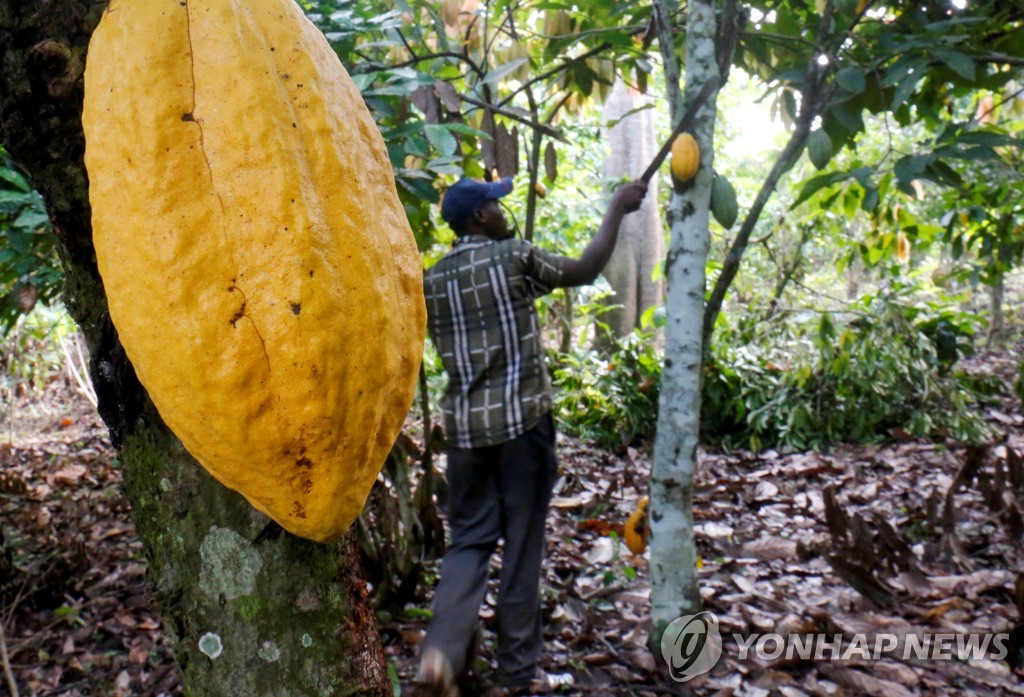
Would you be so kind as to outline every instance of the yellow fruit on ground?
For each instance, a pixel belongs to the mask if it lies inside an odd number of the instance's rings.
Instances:
[[[414,393],[426,327],[420,258],[397,192],[384,143],[360,95],[325,39],[291,0],[112,0],[93,36],[88,55],[83,120],[96,253],[114,325],[139,378],[164,420],[205,469],[291,532],[317,541],[339,536],[357,516],[406,415]]]
[[[699,147],[691,134],[683,133],[678,136],[673,143],[671,151],[671,170],[674,177],[683,182],[690,182],[695,176],[700,166],[700,152]]]
[[[648,497],[643,497],[640,501],[637,508],[629,517],[624,527],[624,536],[627,547],[635,554],[642,554],[645,550],[648,543],[650,530],[649,529],[647,508],[649,501]]]

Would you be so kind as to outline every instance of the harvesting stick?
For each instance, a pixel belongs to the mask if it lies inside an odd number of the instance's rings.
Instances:
[[[669,153],[677,136],[686,131],[691,127],[698,111],[706,101],[713,90],[719,87],[719,78],[715,76],[705,82],[702,88],[688,108],[668,139],[653,159],[641,177],[641,181],[648,183]]]

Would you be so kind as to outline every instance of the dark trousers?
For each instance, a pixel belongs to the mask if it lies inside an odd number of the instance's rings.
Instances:
[[[540,569],[545,549],[545,520],[557,472],[554,428],[551,416],[547,414],[537,426],[509,442],[482,448],[447,448],[447,473],[450,495],[447,513],[453,541],[443,559],[433,607],[433,616],[422,649],[437,648],[448,658],[456,675],[463,671],[467,651],[475,633],[489,575],[489,561],[500,537],[504,542],[497,612],[499,653],[498,666],[504,680],[514,683],[532,679],[543,645],[539,593]]]

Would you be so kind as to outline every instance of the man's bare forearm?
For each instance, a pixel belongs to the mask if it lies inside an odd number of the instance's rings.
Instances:
[[[568,261],[563,269],[561,286],[567,287],[591,284],[605,267],[614,251],[623,217],[639,208],[646,193],[647,185],[642,182],[635,182],[622,186],[615,192],[598,230],[579,258]]]

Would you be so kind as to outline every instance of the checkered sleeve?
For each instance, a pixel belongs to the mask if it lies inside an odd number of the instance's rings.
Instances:
[[[536,298],[548,293],[561,285],[563,269],[566,258],[539,248],[525,241],[519,241],[517,252],[523,265],[524,272],[532,293]]]

